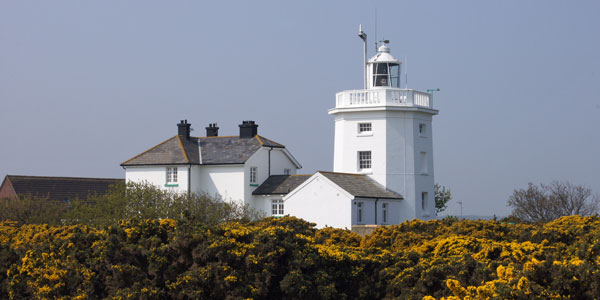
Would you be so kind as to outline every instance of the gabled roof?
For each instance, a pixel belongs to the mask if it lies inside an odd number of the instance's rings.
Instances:
[[[244,164],[256,151],[262,147],[285,148],[285,146],[258,135],[252,138],[239,138],[239,136],[207,137],[191,137],[189,141],[178,135],[176,135],[140,154],[122,163],[121,166],[159,165],[180,164],[212,165],[227,164]]]
[[[403,196],[395,192],[388,190],[382,185],[367,176],[362,174],[343,173],[319,171],[317,172],[327,178],[354,197],[367,198],[403,199]]]
[[[307,179],[313,175],[272,175],[266,180],[257,188],[253,191],[253,195],[263,195],[282,194],[286,194],[293,190],[307,180]]]
[[[7,175],[0,187],[0,190],[12,192],[15,191],[13,195],[6,193],[1,193],[5,196],[29,195],[47,197],[52,200],[56,200],[63,201],[76,198],[85,199],[91,194],[105,194],[108,190],[110,185],[122,183],[126,183],[124,179],[104,178],[88,178],[66,177],[26,176]]]

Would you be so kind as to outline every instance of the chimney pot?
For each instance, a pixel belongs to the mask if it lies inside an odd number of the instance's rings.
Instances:
[[[258,125],[253,121],[242,121],[242,124],[239,125],[240,131],[240,138],[252,138],[257,135],[257,129]]]
[[[178,134],[187,140],[191,140],[190,139],[191,124],[187,123],[187,120],[181,120],[179,124],[177,124],[178,128]]]
[[[210,123],[208,127],[206,127],[206,136],[209,137],[214,137],[218,136],[218,133],[219,127],[217,127],[217,123]]]

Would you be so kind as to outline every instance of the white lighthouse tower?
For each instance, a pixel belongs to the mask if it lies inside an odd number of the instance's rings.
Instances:
[[[343,91],[336,94],[336,106],[328,112],[335,117],[334,172],[365,174],[390,190],[402,195],[404,199],[400,201],[400,221],[415,218],[427,219],[435,217],[432,129],[432,116],[439,113],[433,107],[432,94],[400,87],[401,62],[390,54],[390,49],[385,41],[377,50],[377,54],[365,63],[365,89]],[[361,30],[359,35],[366,44],[366,34]]]

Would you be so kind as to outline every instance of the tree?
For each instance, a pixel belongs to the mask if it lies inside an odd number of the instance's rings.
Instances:
[[[451,192],[450,190],[436,183],[434,186],[435,202],[436,214],[438,214],[446,209],[447,207],[448,202],[452,199]]]
[[[16,221],[22,224],[45,224],[56,225],[61,223],[61,215],[67,210],[68,206],[67,202],[52,200],[47,197],[41,197],[28,194],[12,197],[0,198],[0,221],[9,220]]]
[[[582,185],[574,185],[567,181],[563,182],[555,181],[548,185],[544,184],[536,185],[529,183],[527,189],[521,189],[515,190],[508,200],[508,205],[514,210],[511,215],[525,221],[538,222],[547,222],[563,216],[574,215],[588,216],[597,213],[600,206],[600,198],[596,195],[592,195],[591,189]]]
[[[92,195],[87,199],[73,202],[73,209],[66,214],[66,222],[72,224],[86,224],[97,226],[115,225],[122,219],[170,219],[190,221],[195,224],[214,225],[224,221],[235,220],[249,221],[263,216],[247,205],[240,204],[236,202],[229,202],[206,195],[201,195],[171,192],[148,183],[131,183],[112,186],[105,195]]]

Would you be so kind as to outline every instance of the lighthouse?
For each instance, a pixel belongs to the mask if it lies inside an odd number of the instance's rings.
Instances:
[[[361,29],[359,35],[365,43],[364,89],[342,91],[336,94],[335,107],[327,112],[335,118],[334,159],[333,172],[361,174],[369,177],[390,191],[400,194],[403,198],[395,209],[399,210],[396,214],[403,220],[416,218],[425,219],[435,218],[434,178],[432,128],[432,117],[439,112],[433,107],[433,94],[401,87],[401,61],[392,56],[388,41],[384,41],[377,49],[377,53],[367,61],[366,44],[366,35]]]

